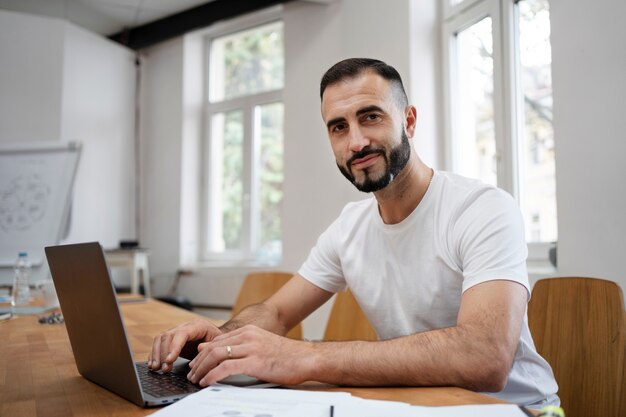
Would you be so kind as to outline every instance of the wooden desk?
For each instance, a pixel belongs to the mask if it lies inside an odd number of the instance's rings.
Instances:
[[[40,325],[36,316],[23,316],[0,322],[0,416],[143,416],[152,413],[156,409],[143,409],[81,377],[76,368],[68,337],[64,325]],[[136,361],[147,361],[154,335],[177,324],[200,317],[196,314],[153,300],[140,302],[122,303],[121,308]],[[345,391],[364,398],[393,400],[424,405],[449,405],[495,403],[501,402],[490,397],[458,388],[357,388],[337,387],[315,384],[307,385],[300,388]],[[106,323],[94,323],[94,331]]]

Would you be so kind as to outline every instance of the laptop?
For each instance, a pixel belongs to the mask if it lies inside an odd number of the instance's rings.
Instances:
[[[142,407],[163,405],[171,403],[199,390],[199,386],[188,381],[186,376],[189,371],[186,360],[178,359],[172,372],[166,374],[149,370],[146,362],[135,363],[123,322],[113,284],[101,245],[96,242],[46,247],[45,251],[64,319],[78,371],[85,378]],[[235,375],[219,382],[242,386],[247,386],[262,383],[254,378],[243,375]]]

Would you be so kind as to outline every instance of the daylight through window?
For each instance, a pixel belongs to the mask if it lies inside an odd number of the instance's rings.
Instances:
[[[282,238],[280,216],[283,193],[283,107],[281,95],[284,82],[283,25],[279,21],[212,38],[207,42],[209,59],[206,116],[207,131],[206,140],[206,166],[207,186],[205,204],[206,210],[204,258],[209,261],[249,261],[278,264],[282,255]]]
[[[444,21],[446,84],[447,169],[499,186],[512,194],[519,202],[525,221],[527,242],[542,244],[557,241],[554,138],[552,123],[552,91],[549,4],[548,0],[449,0]]]

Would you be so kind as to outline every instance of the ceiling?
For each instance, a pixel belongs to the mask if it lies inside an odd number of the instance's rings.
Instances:
[[[133,28],[200,5],[208,3],[213,0],[0,0],[0,9],[15,11],[64,19],[93,32],[106,36],[114,34],[128,28]]]

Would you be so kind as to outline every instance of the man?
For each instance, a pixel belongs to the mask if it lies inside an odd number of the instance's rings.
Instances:
[[[280,384],[295,384],[308,380],[347,385],[368,386],[395,385],[452,385],[491,393],[508,401],[533,406],[558,403],[557,387],[549,365],[536,353],[526,320],[526,307],[530,292],[525,266],[526,248],[521,217],[513,198],[499,189],[446,172],[435,172],[421,161],[408,140],[414,136],[417,116],[415,107],[408,104],[400,76],[394,68],[372,59],[347,59],[336,64],[326,72],[321,83],[322,114],[339,169],[359,190],[374,193],[374,198],[346,205],[339,218],[324,232],[297,275],[267,301],[249,307],[218,329],[204,320],[183,324],[156,337],[149,360],[151,368],[168,371],[178,355],[191,358],[189,380],[204,386],[239,372]],[[380,341],[323,342],[295,341],[282,336],[338,291],[349,287],[376,330]]]

